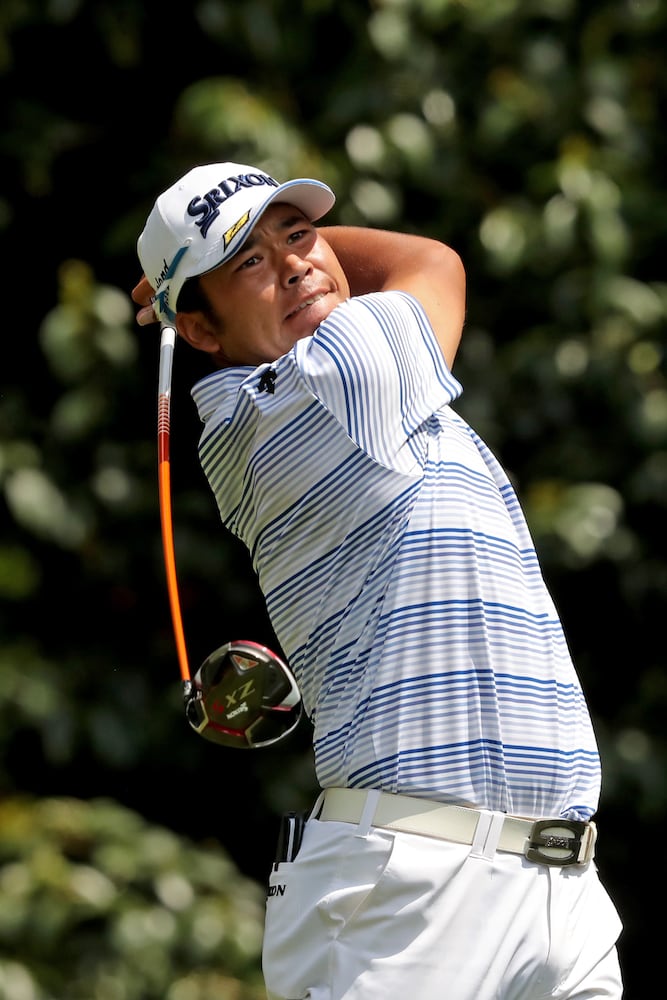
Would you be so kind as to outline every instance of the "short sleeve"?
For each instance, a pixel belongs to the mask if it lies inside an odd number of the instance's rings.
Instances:
[[[295,359],[308,388],[336,417],[358,446],[383,465],[403,471],[414,471],[414,463],[421,463],[425,451],[423,437],[430,417],[440,408],[449,404],[461,394],[461,386],[449,371],[428,319],[418,301],[404,292],[385,292],[352,298],[333,311],[312,337],[295,345]]]

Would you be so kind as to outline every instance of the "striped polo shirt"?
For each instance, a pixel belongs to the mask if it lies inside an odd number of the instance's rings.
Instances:
[[[588,819],[597,809],[600,780],[599,757],[589,714],[554,605],[544,582],[526,522],[509,480],[490,450],[451,406],[462,390],[446,365],[422,306],[406,292],[384,292],[353,298],[338,306],[315,332],[269,366],[225,368],[203,379],[192,390],[203,426],[199,449],[201,463],[216,498],[222,521],[248,548],[278,641],[300,685],[305,708],[313,723],[316,774],[321,785],[372,788],[525,815]]]

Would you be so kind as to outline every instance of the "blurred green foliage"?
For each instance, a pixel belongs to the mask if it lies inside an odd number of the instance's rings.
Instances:
[[[14,797],[0,804],[0,995],[7,1000],[48,1000],[55,997],[81,1000],[262,1000],[264,992],[258,970],[262,931],[263,895],[255,882],[239,875],[218,844],[194,845],[113,802],[102,799],[89,802],[64,798],[36,801]]]
[[[0,13],[2,99],[0,217],[6,310],[0,400],[0,790],[8,804],[0,820],[0,844],[11,838],[14,810],[28,809],[35,839],[55,837],[54,871],[73,864],[51,826],[59,808],[136,864],[125,829],[155,823],[190,868],[199,844],[214,836],[244,876],[259,883],[267,876],[278,812],[307,806],[315,791],[306,724],[286,747],[264,754],[227,753],[194,737],[184,722],[160,547],[155,448],[157,341],[153,331],[137,331],[128,292],[140,276],[134,244],[156,194],[194,163],[225,159],[262,165],[278,177],[313,174],[331,183],[339,197],[328,221],[405,229],[441,238],[459,250],[468,270],[469,313],[455,372],[465,384],[460,409],[500,457],[518,487],[595,718],[604,765],[599,865],[626,923],[621,950],[630,1000],[644,995],[660,977],[657,922],[646,925],[645,909],[666,878],[659,846],[667,809],[667,678],[662,627],[667,591],[664,525],[667,490],[665,107],[667,12],[658,0],[309,0],[296,8],[282,0],[205,0],[172,11],[152,0],[10,1]],[[248,965],[231,960],[235,930],[226,922],[217,963],[184,947],[180,915],[158,916],[155,926],[175,928],[145,950],[173,986],[142,979],[115,936],[122,921],[110,903],[73,946],[57,935],[84,919],[78,894],[62,890],[48,953],[4,920],[0,999],[94,997],[245,998],[231,979],[256,980],[256,928],[249,930]],[[172,474],[177,555],[186,633],[193,667],[227,639],[247,638],[277,646],[245,553],[221,528],[194,452],[199,430],[188,388],[207,368],[184,346],[177,351],[172,399]],[[38,873],[4,846],[3,895],[15,884],[40,885]],[[126,898],[91,846],[85,863],[112,899]],[[145,928],[160,907],[147,888],[135,920]],[[212,884],[191,883],[193,902],[217,906]],[[18,807],[17,794],[47,801]],[[47,894],[43,920],[56,905]]]

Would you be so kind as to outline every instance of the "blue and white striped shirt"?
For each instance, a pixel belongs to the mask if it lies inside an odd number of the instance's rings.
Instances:
[[[248,547],[277,637],[300,686],[305,708],[313,720],[316,774],[321,785],[373,788],[525,815],[588,819],[597,809],[600,780],[599,757],[589,714],[554,605],[545,585],[524,516],[506,474],[481,439],[451,407],[462,388],[449,371],[420,303],[401,291],[354,297],[336,308],[315,332],[270,366],[224,369],[201,380],[192,391],[203,425],[199,456],[224,522]],[[274,375],[272,393],[261,382],[269,367]]]

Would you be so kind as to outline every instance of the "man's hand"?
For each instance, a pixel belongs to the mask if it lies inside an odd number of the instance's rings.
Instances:
[[[141,326],[149,325],[158,321],[154,312],[152,303],[154,292],[144,274],[141,279],[131,292],[131,297],[133,301],[141,307],[136,316],[136,322]]]

